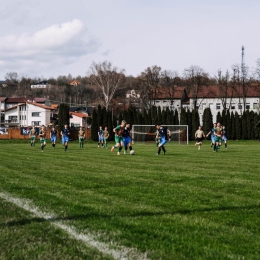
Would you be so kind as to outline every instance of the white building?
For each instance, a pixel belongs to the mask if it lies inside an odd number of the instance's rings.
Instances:
[[[27,103],[17,105],[13,107],[9,108],[5,110],[5,122],[4,120],[5,125],[12,126],[33,126],[48,125],[51,121],[51,117],[53,117],[53,108],[40,104],[32,102],[25,102]]]
[[[40,81],[42,82],[35,83],[31,85],[31,89],[40,88],[48,88],[53,86],[46,81]]]
[[[260,88],[255,86],[247,87],[244,97],[241,89],[237,91],[230,88],[223,94],[218,86],[203,86],[195,95],[191,93],[187,94],[184,87],[177,87],[174,91],[172,95],[169,95],[169,91],[164,89],[159,90],[161,94],[154,101],[154,105],[158,107],[160,106],[163,111],[168,107],[171,110],[177,110],[180,114],[181,108],[184,108],[192,110],[196,107],[199,113],[200,117],[200,121],[202,124],[202,118],[205,108],[210,108],[213,118],[213,122],[217,122],[217,115],[220,111],[221,114],[225,105],[227,110],[228,108],[231,114],[237,112],[241,116],[244,110],[249,110],[258,113],[260,112]]]

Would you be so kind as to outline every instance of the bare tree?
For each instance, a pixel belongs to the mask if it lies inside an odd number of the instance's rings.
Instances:
[[[113,67],[111,62],[105,61],[101,63],[97,63],[93,62],[92,66],[90,68],[91,73],[90,78],[91,82],[96,86],[101,89],[104,100],[103,102],[105,107],[107,111],[114,95],[116,91],[123,83],[125,77],[124,74],[124,70],[122,69],[120,70],[119,71],[117,67]]]
[[[201,68],[197,66],[192,66],[187,69],[184,70],[184,77],[186,80],[186,85],[187,93],[191,93],[192,96],[194,100],[194,109],[196,109],[198,100],[198,94],[203,86],[207,86],[208,87],[210,83],[209,75]]]
[[[143,95],[142,97],[144,100],[144,105],[145,103],[147,108],[148,108],[155,104],[155,100],[159,95],[159,88],[161,81],[161,67],[159,67],[155,65],[156,66],[149,67],[143,72],[142,72],[140,77],[139,77],[142,83],[141,85],[142,89],[141,91]]]

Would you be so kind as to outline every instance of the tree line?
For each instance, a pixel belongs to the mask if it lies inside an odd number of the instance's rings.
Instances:
[[[92,118],[91,133],[91,138],[93,141],[97,141],[98,135],[98,130],[101,125],[104,129],[106,125],[110,134],[109,141],[114,140],[113,128],[117,126],[123,119],[132,125],[134,124],[143,125],[153,125],[160,122],[163,125],[188,125],[189,133],[189,141],[195,141],[195,133],[200,123],[198,110],[187,110],[182,107],[180,114],[176,111],[178,110],[172,111],[168,108],[162,111],[160,107],[153,106],[149,109],[141,111],[136,109],[135,107],[131,107],[128,109],[120,112],[118,116],[113,115],[111,111],[107,111],[106,108],[99,105],[97,109],[94,109]],[[240,117],[236,111],[235,113],[228,110],[223,110],[217,114],[217,122],[219,122],[226,127],[226,132],[228,140],[260,140],[260,115],[252,111],[246,110]],[[212,114],[210,108],[206,108],[203,113],[203,130],[205,134],[211,131],[213,124]]]
[[[124,110],[126,103],[132,101],[126,99],[126,93],[130,90],[135,90],[140,93],[140,97],[138,105],[142,110],[149,109],[155,104],[155,100],[162,95],[162,89],[164,89],[164,95],[169,99],[174,99],[177,88],[182,87],[184,88],[188,96],[194,100],[194,108],[197,107],[198,94],[203,87],[208,87],[213,85],[219,87],[219,97],[225,109],[229,93],[239,95],[245,105],[249,89],[252,86],[258,90],[260,95],[260,58],[256,63],[256,67],[252,70],[245,66],[233,65],[230,70],[223,72],[219,70],[217,75],[211,76],[203,69],[198,66],[191,66],[185,69],[181,75],[177,71],[164,70],[159,66],[155,65],[147,68],[135,77],[125,75],[125,71],[114,66],[108,61],[97,63],[93,62],[92,66],[89,68],[87,76],[78,76],[74,78],[70,75],[47,79],[48,83],[53,86],[45,89],[31,89],[31,84],[41,81],[44,78],[33,78],[19,77],[16,72],[7,73],[5,78],[9,86],[0,86],[0,96],[17,97],[25,96],[29,98],[32,97],[48,97],[52,103],[66,103],[72,106],[95,106],[100,105],[108,111],[113,109],[115,113],[119,113],[120,110]],[[75,79],[81,83],[75,86],[69,84]],[[119,104],[124,104],[121,108]]]

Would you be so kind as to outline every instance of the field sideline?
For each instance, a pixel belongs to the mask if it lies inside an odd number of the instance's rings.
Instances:
[[[97,148],[97,144],[90,141],[86,142],[84,148],[80,149],[76,141],[70,143],[68,151],[64,152],[60,142],[54,151],[49,142],[42,153],[38,142],[33,150],[27,141],[0,141],[0,259],[215,259],[260,259],[260,167],[259,163],[260,143],[256,141],[229,141],[227,150],[222,147],[216,154],[211,150],[209,141],[204,141],[201,151],[194,147],[194,141],[187,145],[180,145],[175,142],[166,143],[166,155],[156,156],[157,150],[154,143],[150,144],[138,143],[134,145],[135,155],[110,153],[111,141],[108,149]]]

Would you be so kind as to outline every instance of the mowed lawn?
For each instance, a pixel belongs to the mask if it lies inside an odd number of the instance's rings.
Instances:
[[[81,150],[76,141],[70,143],[68,151],[64,152],[60,142],[53,150],[49,142],[42,153],[38,142],[32,150],[28,142],[0,141],[0,259],[115,259],[105,250],[100,250],[99,246],[93,247],[88,242],[74,237],[63,229],[59,228],[55,223],[63,224],[67,227],[72,227],[77,234],[90,235],[97,241],[110,248],[120,251],[134,250],[135,254],[129,254],[129,259],[260,259],[260,143],[256,141],[230,141],[226,150],[223,146],[217,153],[212,151],[209,141],[204,141],[201,151],[194,147],[194,141],[187,145],[180,145],[175,142],[166,143],[166,155],[156,156],[157,150],[154,143],[147,144],[141,143],[134,144],[135,155],[110,153],[111,141],[108,149],[97,148],[97,143],[87,141]],[[51,215],[49,220],[32,212],[35,208],[39,211]],[[14,204],[10,198],[22,200],[26,206]]]

